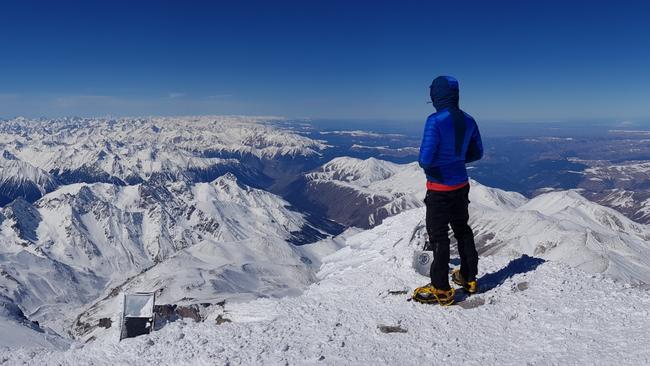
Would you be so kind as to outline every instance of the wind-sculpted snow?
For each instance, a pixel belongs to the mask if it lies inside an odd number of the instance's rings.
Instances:
[[[647,345],[650,341],[650,291],[621,283],[599,275],[591,275],[565,265],[525,256],[489,256],[481,259],[479,277],[480,292],[457,305],[445,308],[405,301],[410,290],[429,281],[411,268],[411,255],[421,239],[416,229],[422,225],[423,209],[415,209],[385,220],[382,225],[346,238],[341,249],[323,258],[317,282],[310,286],[300,296],[258,299],[246,302],[226,302],[225,307],[208,315],[204,323],[177,322],[151,334],[118,342],[116,337],[105,337],[86,344],[78,344],[66,351],[6,350],[0,354],[10,364],[72,365],[85,364],[136,365],[294,365],[313,364],[336,365],[417,365],[442,363],[452,365],[514,365],[531,364],[572,365],[645,365],[650,361]],[[400,328],[400,333],[384,333],[390,328]]]
[[[272,122],[279,119],[271,117],[212,116],[208,117],[177,117],[102,119],[87,119],[73,118],[31,121],[20,118],[3,122],[0,126],[0,148],[12,156],[15,162],[12,168],[4,161],[5,170],[12,169],[0,177],[29,181],[49,192],[51,176],[64,184],[81,182],[138,183],[160,175],[170,180],[209,181],[227,172],[234,173],[241,177],[249,176],[251,181],[265,179],[260,172],[251,171],[251,167],[243,165],[235,158],[248,157],[271,160],[275,159],[316,156],[327,147],[323,143],[274,126]],[[24,165],[16,173],[16,164]]]
[[[44,322],[60,333],[69,328],[84,308],[107,296],[112,301],[120,289],[136,288],[164,292],[160,298],[175,302],[187,297],[215,300],[216,296],[236,295],[279,296],[310,283],[311,270],[290,243],[310,226],[303,214],[293,211],[284,200],[267,192],[240,184],[234,175],[227,174],[209,183],[199,183],[151,181],[131,186],[121,186],[105,183],[67,185],[43,197],[32,205],[23,200],[18,200],[3,209],[0,230],[0,294],[10,298],[26,312],[30,319]],[[310,232],[323,235],[313,227]],[[115,312],[111,307],[109,316]]]

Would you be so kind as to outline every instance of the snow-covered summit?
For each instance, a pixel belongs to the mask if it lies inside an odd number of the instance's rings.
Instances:
[[[364,160],[348,157],[340,157],[332,160],[324,165],[315,172],[309,173],[308,178],[315,179],[334,180],[362,185],[367,185],[373,182],[386,179],[400,171],[398,164],[373,158],[369,158]]]
[[[425,184],[426,178],[422,170],[416,162],[407,164],[398,164],[373,158],[363,160],[349,157],[340,157],[332,160],[313,172],[306,174],[307,179],[314,182],[330,182],[343,186],[354,187],[369,194],[406,194],[416,196],[418,201],[422,200],[426,191]],[[506,206],[514,208],[522,205],[528,201],[523,195],[513,192],[509,192],[484,186],[471,179],[472,198],[485,205],[496,207]]]
[[[10,181],[19,182],[23,182],[27,181],[36,183],[40,186],[50,185],[54,184],[52,177],[46,172],[20,160],[14,155],[8,151],[4,150],[0,156],[0,178],[2,182]]]
[[[301,193],[305,200],[324,208],[330,218],[345,225],[368,228],[378,224],[386,217],[396,214],[405,210],[421,206],[424,195],[424,176],[417,163],[405,164],[397,164],[372,158],[364,160],[348,157],[336,158],[304,176]]]
[[[22,197],[28,200],[32,201],[37,199],[44,194],[53,190],[58,186],[56,179],[47,172],[28,163],[21,160],[9,151],[4,150],[0,156],[0,205],[4,205],[17,197]]]

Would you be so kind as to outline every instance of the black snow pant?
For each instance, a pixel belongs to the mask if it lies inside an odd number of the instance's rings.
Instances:
[[[461,262],[460,272],[465,280],[471,281],[476,279],[478,262],[478,255],[475,245],[473,232],[468,224],[469,184],[462,188],[452,191],[427,191],[425,200],[426,208],[426,226],[434,258],[430,271],[432,286],[442,290],[450,289],[449,281],[450,240],[448,234],[450,224],[456,238]]]

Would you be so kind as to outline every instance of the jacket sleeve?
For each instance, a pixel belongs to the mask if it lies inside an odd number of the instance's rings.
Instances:
[[[435,158],[438,152],[440,137],[436,124],[436,117],[429,117],[426,121],[422,140],[419,153],[419,164],[425,171],[433,167]]]
[[[477,125],[470,139],[466,156],[465,162],[470,163],[479,160],[483,157],[483,147],[480,132]]]

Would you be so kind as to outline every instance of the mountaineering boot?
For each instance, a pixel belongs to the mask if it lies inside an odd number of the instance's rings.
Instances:
[[[466,281],[461,274],[459,269],[454,269],[451,274],[452,280],[456,285],[462,286],[464,290],[470,294],[475,294],[478,290],[477,282],[476,280],[470,281]]]
[[[436,302],[443,306],[448,306],[454,303],[455,291],[452,287],[448,290],[440,290],[436,288],[431,284],[429,284],[422,287],[415,288],[412,299],[418,302],[427,304]]]

